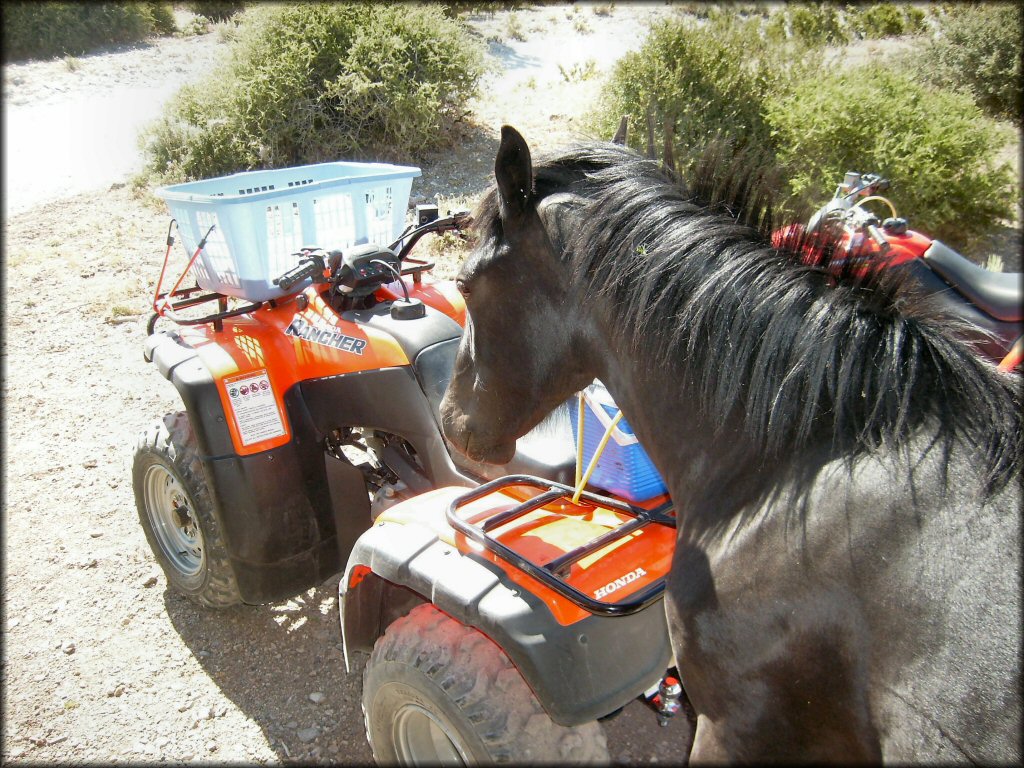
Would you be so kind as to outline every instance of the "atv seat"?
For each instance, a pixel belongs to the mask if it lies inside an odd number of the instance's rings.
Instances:
[[[923,255],[928,265],[973,304],[988,315],[1004,322],[1019,322],[1023,321],[1021,274],[995,272],[982,268],[936,239]]]
[[[455,466],[481,480],[490,480],[510,474],[526,474],[569,485],[573,484],[575,477],[575,442],[572,431],[570,409],[566,404],[557,408],[536,427],[517,441],[517,449],[512,461],[504,465],[492,465],[475,462],[449,446],[449,453]],[[414,370],[431,406],[432,414],[439,430],[441,426],[439,411],[442,398],[450,380],[461,335],[452,334],[451,337],[424,347],[415,354]],[[455,326],[455,331],[459,334],[462,330]]]
[[[565,404],[557,408],[532,430],[517,441],[516,452],[511,462],[504,465],[493,465],[476,462],[452,450],[454,462],[461,468],[484,480],[490,480],[509,475],[529,475],[572,486],[575,478],[575,444],[571,426],[569,405]]]

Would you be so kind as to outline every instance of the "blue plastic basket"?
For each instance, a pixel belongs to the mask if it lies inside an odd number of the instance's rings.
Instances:
[[[666,486],[624,417],[617,423],[588,483],[634,502],[643,501],[668,492]],[[608,426],[619,411],[610,394],[601,382],[596,381],[577,395],[583,397],[585,403],[583,425],[583,469],[588,466]],[[578,419],[572,418],[574,439],[578,440]]]
[[[156,192],[166,203],[177,223],[183,243],[190,256],[211,225],[216,225],[193,268],[197,283],[206,290],[255,301],[277,298],[286,294],[272,282],[297,264],[294,254],[303,247],[316,246],[326,250],[343,249],[369,242],[388,246],[402,231],[413,179],[421,174],[420,168],[374,163],[334,162],[281,169],[249,172],[158,188]],[[307,283],[295,285],[287,293],[293,293]]]

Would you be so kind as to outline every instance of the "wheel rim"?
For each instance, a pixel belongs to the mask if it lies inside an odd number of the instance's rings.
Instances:
[[[200,573],[205,565],[205,558],[202,534],[192,503],[178,479],[163,466],[154,464],[147,470],[144,481],[145,497],[145,509],[158,544],[164,555],[175,569],[186,576],[193,577]]]
[[[414,704],[406,704],[396,715],[394,721],[394,741],[399,762],[404,765],[466,765],[467,761],[464,751],[445,725],[431,712],[424,708]]]

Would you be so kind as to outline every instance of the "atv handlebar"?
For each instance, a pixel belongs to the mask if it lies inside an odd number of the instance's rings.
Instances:
[[[407,258],[412,249],[422,236],[431,232],[439,234],[450,231],[460,232],[471,223],[472,219],[468,211],[459,211],[446,217],[437,219],[406,231],[386,249],[396,253],[399,264]],[[320,248],[308,246],[292,255],[299,257],[299,264],[279,277],[273,280],[274,284],[286,291],[295,285],[309,278],[315,282],[328,282],[324,275],[328,265]],[[413,271],[422,271],[427,265],[421,264]],[[332,262],[332,273],[335,266]]]
[[[871,201],[880,201],[886,203],[891,211],[893,221],[897,218],[896,210],[890,201],[879,194],[891,186],[889,181],[877,174],[862,174],[848,171],[841,184],[837,187],[833,197],[812,216],[807,225],[807,231],[812,232],[818,229],[822,224],[832,223],[840,225],[850,238],[848,247],[854,247],[856,233],[862,232],[874,242],[883,256],[890,250],[891,246],[886,235],[878,228],[879,218],[865,208],[864,204]]]
[[[308,278],[313,278],[315,283],[318,276],[323,280],[323,274],[326,267],[322,254],[318,249],[304,249],[294,254],[300,256],[300,264],[272,281],[283,290],[287,290],[295,284]]]
[[[400,261],[404,260],[421,237],[431,232],[439,234],[450,231],[460,232],[472,223],[472,218],[468,211],[463,210],[443,218],[439,218],[405,232],[389,246],[390,250],[395,251]]]

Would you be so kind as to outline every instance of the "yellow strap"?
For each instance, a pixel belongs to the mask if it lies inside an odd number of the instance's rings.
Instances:
[[[595,468],[599,458],[603,452],[617,424],[622,418],[621,409],[612,420],[606,429],[602,438],[582,478],[577,480],[572,502],[577,503]],[[577,450],[577,473],[582,461],[583,408],[581,396],[580,400],[581,404],[578,414],[579,421],[578,426],[579,436]]]
[[[579,487],[583,469],[582,465],[583,457],[583,436],[585,406],[583,394],[581,391],[578,395],[577,434],[575,477],[574,483],[575,487]]]

